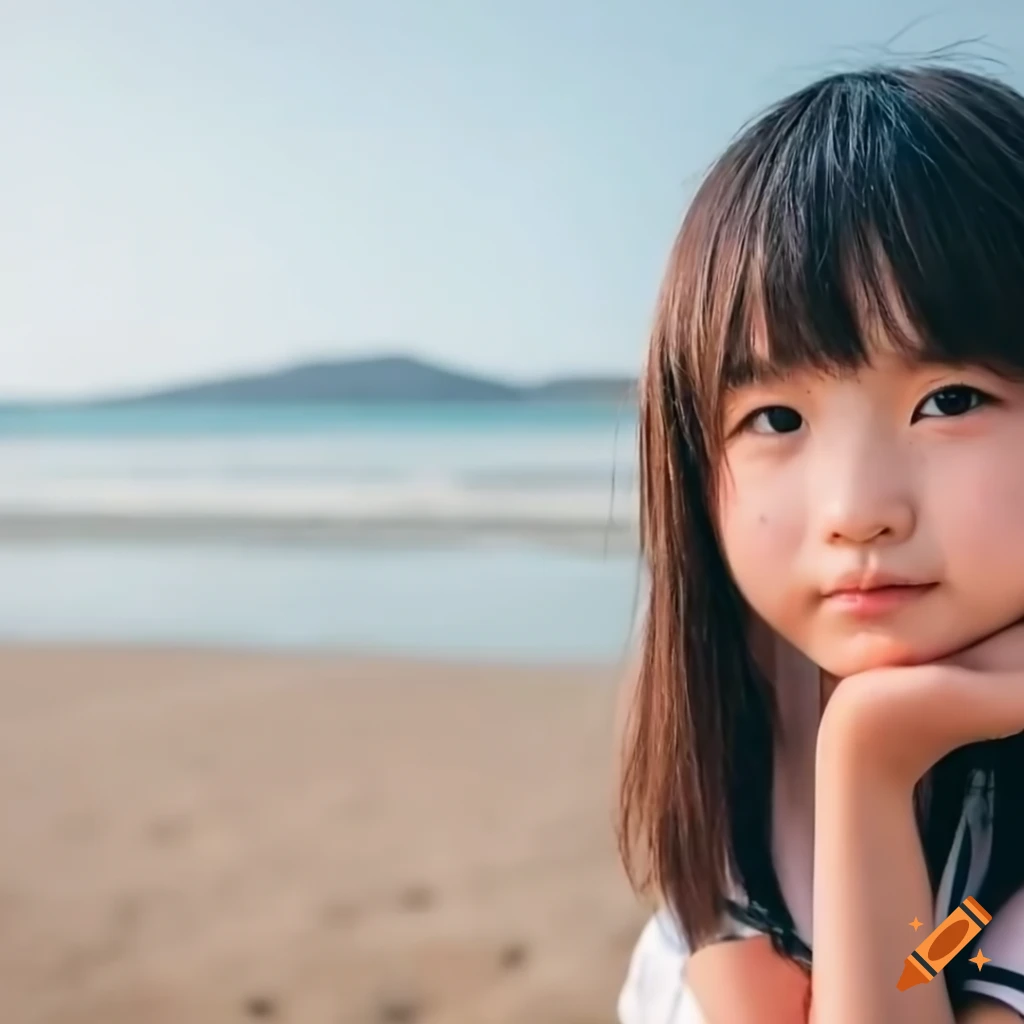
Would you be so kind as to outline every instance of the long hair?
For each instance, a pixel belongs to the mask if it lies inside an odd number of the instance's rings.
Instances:
[[[722,456],[721,401],[729,386],[743,381],[765,360],[778,367],[857,368],[870,360],[864,312],[883,325],[896,348],[933,361],[985,364],[1009,376],[1024,372],[1024,98],[1000,82],[966,71],[926,65],[902,69],[878,68],[828,77],[786,98],[745,129],[710,170],[686,214],[661,288],[640,395],[641,544],[650,582],[638,677],[626,727],[619,818],[620,851],[637,888],[653,887],[674,912],[692,949],[713,937],[733,881],[768,909],[784,906],[770,854],[772,750],[778,723],[774,693],[759,674],[746,641],[749,614],[724,561],[713,510]],[[957,750],[932,770],[928,812],[919,819],[933,887],[945,861],[972,771],[980,767],[998,774],[994,851],[986,894],[997,906],[1024,881],[1024,797],[1011,792],[1024,765],[1021,737]]]

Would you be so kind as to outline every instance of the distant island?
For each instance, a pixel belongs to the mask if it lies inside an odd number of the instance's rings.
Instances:
[[[534,384],[518,384],[454,370],[404,355],[308,362],[269,371],[235,375],[128,395],[109,395],[89,400],[0,402],[0,412],[61,405],[104,407],[132,405],[273,404],[425,402],[629,402],[636,398],[636,379],[625,376],[598,376],[560,377]]]
[[[287,403],[525,401],[621,401],[630,399],[635,392],[635,379],[623,376],[557,378],[538,384],[520,385],[457,371],[410,357],[392,356],[311,362],[265,372],[233,376],[148,392],[134,396],[104,399],[101,404],[150,403]]]

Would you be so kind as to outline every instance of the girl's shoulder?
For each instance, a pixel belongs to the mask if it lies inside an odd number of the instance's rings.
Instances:
[[[699,1008],[686,984],[685,970],[690,951],[682,930],[671,911],[664,906],[648,920],[633,950],[625,982],[619,995],[618,1014],[620,1024],[705,1024]],[[720,921],[719,938],[723,940],[759,934],[759,930],[724,913]]]

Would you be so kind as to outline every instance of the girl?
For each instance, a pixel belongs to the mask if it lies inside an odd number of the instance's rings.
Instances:
[[[927,66],[833,75],[785,99],[742,133],[708,174],[684,221],[661,294],[641,395],[642,542],[651,588],[623,749],[619,843],[632,881],[650,886],[663,904],[637,945],[618,1007],[622,1024],[803,1024],[1008,1024],[1024,1017],[1024,550],[1024,99],[997,81],[963,71]],[[977,940],[930,983],[897,990],[905,958],[968,895],[994,916]]]

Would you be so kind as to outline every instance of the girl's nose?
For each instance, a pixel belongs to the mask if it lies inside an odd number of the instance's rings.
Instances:
[[[906,472],[896,467],[886,467],[876,464],[866,472],[835,474],[834,467],[831,481],[824,483],[817,496],[823,538],[827,543],[859,545],[874,543],[900,543],[912,535],[916,525],[916,512]]]

